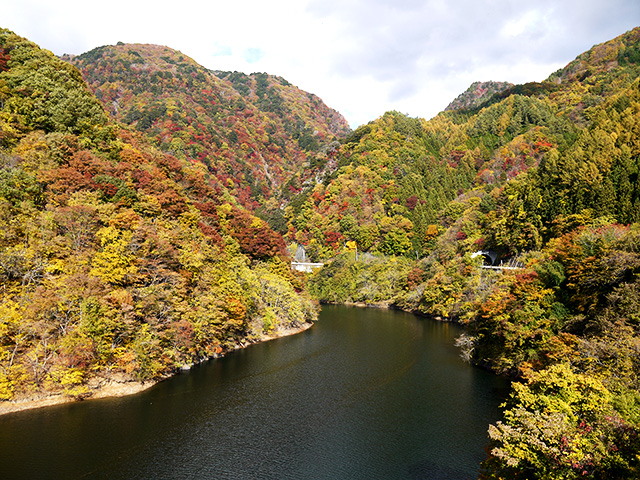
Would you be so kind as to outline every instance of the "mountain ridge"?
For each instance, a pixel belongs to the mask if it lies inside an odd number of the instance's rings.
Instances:
[[[0,30],[0,275],[4,287],[0,313],[0,398],[7,399],[37,391],[57,391],[80,399],[89,394],[99,374],[113,372],[140,380],[161,378],[183,365],[216,355],[275,330],[314,320],[314,306],[305,295],[305,281],[318,301],[382,304],[465,325],[457,343],[465,360],[515,379],[501,421],[489,427],[490,445],[480,478],[618,479],[637,478],[640,472],[640,217],[640,27],[586,51],[546,81],[510,86],[474,107],[442,112],[429,121],[391,111],[341,138],[316,135],[306,111],[314,99],[291,88],[277,77],[224,72],[219,79],[170,49],[148,53],[163,67],[146,76],[135,66],[147,47],[106,47],[87,56],[83,66],[106,105],[116,106],[128,125],[113,123],[73,67],[7,30]],[[324,268],[308,279],[290,272],[283,237],[240,204],[269,212],[288,242],[304,245],[309,258],[326,261]],[[513,266],[484,265],[480,252]],[[206,134],[210,152],[197,142]],[[220,124],[204,125],[211,114]]]
[[[213,174],[247,207],[254,209],[264,204],[267,197],[284,199],[314,172],[309,167],[326,163],[331,144],[351,131],[344,117],[328,107],[316,96],[298,89],[282,78],[259,73],[250,75],[207,70],[189,57],[167,47],[149,44],[121,44],[113,46],[105,46],[66,59],[81,69],[83,76],[112,117],[143,132],[163,150],[193,161],[204,162]]]
[[[305,292],[304,279],[290,270],[284,240],[264,222],[239,205],[226,186],[209,173],[204,163],[187,161],[153,146],[142,132],[111,121],[75,67],[9,30],[0,29],[0,279],[4,291],[0,303],[0,397],[3,413],[19,407],[21,402],[47,395],[77,399],[87,398],[108,384],[152,383],[196,363],[252,342],[288,333],[309,325],[316,316],[316,306]]]
[[[482,105],[491,97],[496,93],[500,93],[509,88],[514,86],[514,84],[507,82],[485,81],[478,81],[471,84],[467,90],[456,97],[443,111],[461,110],[459,109],[471,110]]]

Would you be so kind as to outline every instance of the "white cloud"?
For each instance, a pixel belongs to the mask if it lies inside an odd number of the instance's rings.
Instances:
[[[543,20],[539,11],[526,11],[523,15],[513,19],[508,20],[501,28],[500,34],[508,39],[525,35],[530,36],[542,27]]]
[[[526,3],[514,0],[279,0],[194,1],[178,4],[166,0],[135,2],[120,0],[100,4],[75,0],[23,0],[3,9],[3,27],[11,29],[57,54],[68,53],[78,54],[99,46],[119,42],[156,43],[176,48],[210,69],[266,72],[281,76],[303,89],[318,95],[329,105],[345,115],[353,127],[371,120],[392,109],[427,118],[433,116],[475,80],[503,80],[518,83],[543,79],[593,45],[607,40],[640,24],[640,3],[636,0],[532,0]]]

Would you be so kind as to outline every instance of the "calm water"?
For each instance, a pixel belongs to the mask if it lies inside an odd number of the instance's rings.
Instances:
[[[439,323],[392,311],[325,306],[317,324],[304,333],[249,347],[203,365],[134,396],[117,399],[101,399],[0,416],[0,477],[4,479],[72,478],[145,479],[469,479],[477,477],[479,463],[484,458],[488,424],[499,419],[498,405],[507,396],[507,381],[462,363],[452,341],[459,331],[454,325]]]

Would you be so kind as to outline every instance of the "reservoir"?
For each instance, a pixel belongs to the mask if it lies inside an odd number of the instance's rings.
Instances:
[[[485,458],[488,441],[487,427],[501,417],[498,406],[507,396],[509,381],[463,363],[453,341],[462,330],[455,325],[423,319],[402,312],[339,306],[324,306],[316,326],[299,334],[251,346],[203,364],[130,397],[90,400],[0,416],[0,476],[4,479],[245,479],[302,480],[379,479],[460,480],[477,478],[480,462]]]

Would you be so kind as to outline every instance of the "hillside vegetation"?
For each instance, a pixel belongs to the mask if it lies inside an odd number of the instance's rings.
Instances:
[[[183,366],[315,319],[315,306],[305,292],[307,278],[291,273],[285,245],[304,247],[307,258],[328,263],[308,280],[308,291],[320,301],[383,304],[465,325],[457,344],[467,361],[515,379],[502,420],[489,428],[491,446],[481,477],[488,479],[630,479],[640,475],[640,27],[584,53],[543,82],[514,85],[475,86],[450,109],[427,121],[391,111],[351,132],[340,115],[277,76],[208,71],[175,50],[151,45],[110,45],[64,61],[8,31],[0,30],[0,276],[0,399],[14,399],[51,391],[81,398],[109,379],[160,379]],[[481,268],[491,257],[513,269]]]
[[[112,123],[76,68],[6,29],[0,30],[0,267],[0,400],[18,399],[59,392],[81,399],[109,381],[144,381],[162,378],[182,367],[270,335],[313,321],[316,314],[314,305],[303,292],[302,279],[291,273],[282,237],[242,207],[204,164],[161,151],[134,129]]]
[[[282,78],[260,73],[249,75],[236,72],[209,71],[178,51],[157,45],[119,44],[114,46],[103,46],[67,60],[80,69],[85,80],[112,118],[142,132],[161,150],[183,160],[202,163],[244,206],[253,210],[260,206],[267,218],[290,196],[299,192],[302,185],[323,170],[329,158],[332,144],[350,132],[347,122],[339,113],[325,105],[318,97],[300,90]]]
[[[483,479],[638,478],[640,457],[640,282],[640,176],[640,28],[590,50],[542,83],[514,86],[486,100],[483,107],[445,112],[427,122],[392,112],[356,130],[339,149],[337,171],[297,201],[297,209],[291,213],[289,232],[319,258],[334,259],[311,280],[310,291],[323,301],[379,303],[463,323],[467,331],[457,340],[463,356],[471,362],[518,379],[505,408],[504,419],[490,428],[491,453],[484,465]],[[481,268],[481,250],[518,269],[494,270]]]

